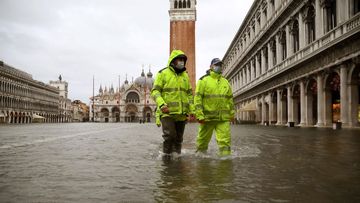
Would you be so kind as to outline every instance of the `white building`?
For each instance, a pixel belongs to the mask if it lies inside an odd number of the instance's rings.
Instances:
[[[256,0],[253,4],[224,56],[224,73],[231,83],[233,90],[238,120],[260,122],[264,124],[314,126],[330,126],[335,122],[341,121],[344,126],[359,126],[360,109],[360,56],[360,0]]]
[[[149,71],[145,77],[144,69],[140,77],[136,78],[135,82],[129,83],[130,82],[126,79],[123,85],[115,90],[113,86],[109,88],[105,87],[104,90],[101,85],[99,91],[95,97],[90,99],[90,120],[94,120],[96,122],[138,122],[142,121],[149,122],[154,122],[155,118],[155,113],[156,103],[151,99],[150,92],[153,85],[154,79],[152,78],[153,74]]]
[[[51,81],[49,82],[50,86],[57,88],[59,91],[59,97],[60,95],[59,102],[59,110],[60,108],[59,116],[60,114],[59,122],[70,122],[72,121],[73,113],[71,101],[72,100],[68,99],[68,83],[65,81],[63,81],[61,75],[59,76],[59,80],[55,81]]]

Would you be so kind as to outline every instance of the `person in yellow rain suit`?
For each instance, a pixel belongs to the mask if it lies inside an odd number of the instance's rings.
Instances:
[[[234,107],[232,90],[229,83],[222,75],[222,61],[215,57],[211,62],[210,69],[207,74],[200,78],[197,84],[196,88],[194,101],[196,118],[200,124],[196,143],[198,152],[206,152],[214,130],[216,133],[216,139],[219,149],[219,155],[222,156],[231,154],[231,144],[230,123],[234,118]]]
[[[156,121],[156,125],[159,127],[161,127],[160,113],[160,109],[156,108],[155,113]]]
[[[163,145],[163,151],[165,155],[169,155],[173,152],[180,154],[181,152],[183,137],[187,116],[191,116],[194,109],[193,104],[193,98],[192,89],[189,81],[189,77],[186,71],[185,65],[187,60],[187,57],[183,51],[179,50],[173,50],[170,55],[167,65],[167,67],[159,71],[155,79],[153,88],[151,91],[151,95],[157,104],[157,108],[160,110],[159,115],[161,122],[164,140]]]

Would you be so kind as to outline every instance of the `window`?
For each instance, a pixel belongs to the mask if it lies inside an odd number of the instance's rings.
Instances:
[[[282,54],[281,57],[282,60],[285,60],[287,56],[287,49],[286,38],[286,34],[285,30],[283,30],[280,32],[279,39],[280,41]]]
[[[268,69],[268,64],[269,66],[268,61],[268,49],[266,46],[263,50],[264,60],[265,58],[265,65],[264,63],[265,69],[265,73]]]
[[[312,5],[308,5],[307,7],[305,19],[306,27],[306,34],[307,44],[309,44],[314,41],[315,41],[315,11],[313,6]]]
[[[296,53],[299,49],[299,25],[298,20],[294,20],[292,25],[290,29],[291,34],[293,39],[293,52]]]
[[[354,15],[360,12],[360,0],[353,0],[354,8],[353,13],[354,11]]]
[[[324,22],[325,28],[325,32],[327,32],[331,30],[336,27],[336,0],[326,0],[324,3],[324,16],[325,24]]]
[[[177,9],[178,5],[178,4],[177,0],[175,0],[174,4],[174,8]]]
[[[270,41],[270,47],[272,55],[273,63],[272,65],[275,66],[277,63],[277,56],[276,47],[276,43],[275,39],[274,39]]]

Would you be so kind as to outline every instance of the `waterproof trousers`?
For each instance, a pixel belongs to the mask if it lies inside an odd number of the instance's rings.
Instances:
[[[219,154],[220,156],[229,155],[231,154],[231,143],[230,126],[230,122],[228,121],[208,121],[203,124],[200,124],[196,145],[197,143],[197,151],[204,152],[206,152],[214,130],[215,130],[216,134],[216,139],[218,146],[219,150]]]
[[[186,121],[175,121],[175,119],[171,117],[162,117],[161,119],[163,134],[164,141],[163,142],[163,153],[167,154],[171,154],[173,152],[180,154],[181,152],[183,137]]]

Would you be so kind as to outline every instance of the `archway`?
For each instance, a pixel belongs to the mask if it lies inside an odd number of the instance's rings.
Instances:
[[[262,111],[263,113],[263,102],[262,102],[258,104],[258,109],[256,118],[256,122],[261,122],[263,118]]]
[[[137,115],[138,111],[137,107],[135,105],[131,104],[130,104],[126,106],[125,111],[125,122],[137,122],[139,118],[138,117]]]
[[[150,107],[145,107],[143,110],[143,120],[146,122],[151,122],[151,119],[152,111]]]
[[[352,71],[350,77],[350,103],[350,125],[353,126],[359,126],[360,122],[360,64],[357,64]]]
[[[293,103],[293,120],[295,124],[299,124],[301,119],[300,108],[300,86],[301,85],[297,84],[293,87],[292,95]]]
[[[277,93],[276,91],[272,93],[271,96],[271,101],[269,101],[273,104],[272,106],[273,112],[272,110],[272,115],[270,115],[271,123],[274,124],[278,121],[277,112],[277,105],[278,107],[277,100]]]
[[[269,104],[268,103],[264,101],[263,105],[265,109],[265,116],[264,121],[267,125],[268,124],[270,123],[269,114]]]
[[[325,93],[325,125],[329,125],[335,122],[340,121],[340,77],[338,73],[334,72],[333,72],[328,75],[328,76],[326,80]]]
[[[101,111],[101,120],[103,120],[105,122],[109,122],[109,110],[106,108],[102,108]]]
[[[120,109],[117,107],[113,107],[112,110],[112,118],[113,122],[120,122]]]
[[[315,125],[317,122],[317,83],[315,79],[313,78],[311,78],[308,82],[306,88],[305,96],[306,108],[306,125]]]
[[[138,93],[134,92],[129,92],[126,96],[126,103],[138,103],[140,102],[140,98]]]
[[[287,89],[285,88],[281,90],[280,106],[281,108],[280,107],[280,112],[281,120],[280,118],[281,124],[286,124],[288,120],[288,106]]]

